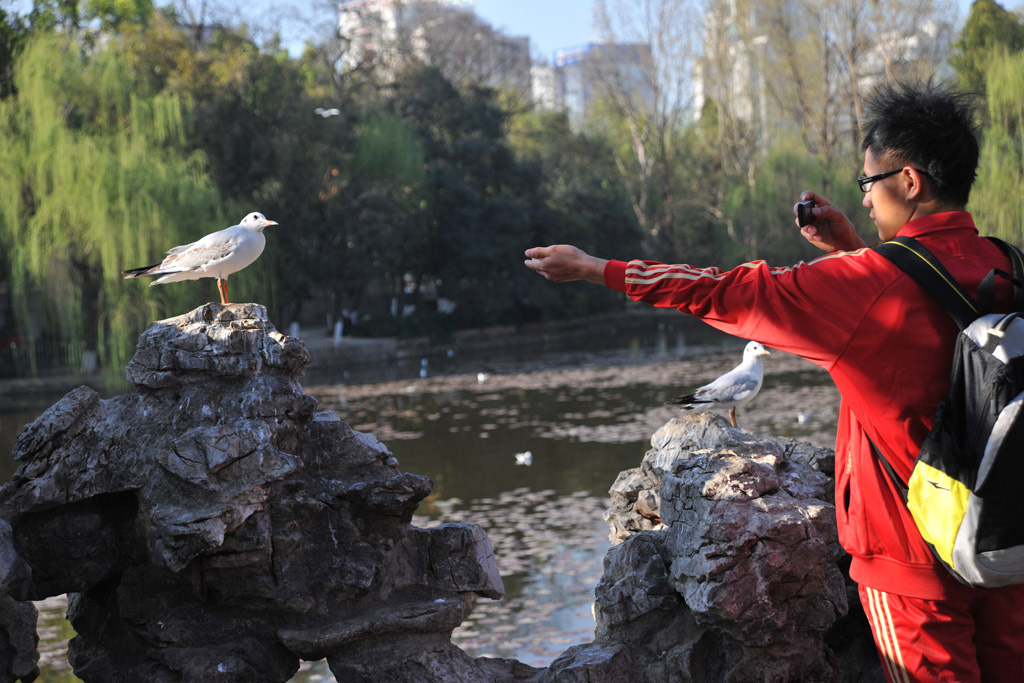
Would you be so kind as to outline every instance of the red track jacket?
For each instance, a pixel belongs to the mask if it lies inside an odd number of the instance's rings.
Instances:
[[[606,286],[626,293],[630,298],[660,307],[674,307],[734,336],[755,340],[806,359],[828,370],[842,396],[836,444],[836,508],[840,543],[852,555],[851,576],[857,582],[882,591],[926,599],[942,599],[964,589],[933,558],[900,497],[871,451],[866,434],[884,451],[897,473],[906,481],[919,448],[930,429],[937,405],[948,391],[956,327],[945,311],[912,279],[870,248],[827,255],[811,262],[775,269],[760,260],[725,270],[639,261],[609,261],[605,269]],[[927,216],[907,223],[898,233],[918,238],[974,297],[983,276],[995,267],[1009,272],[1009,260],[996,245],[980,237],[969,212],[950,212]],[[1000,290],[999,304],[1006,305],[1007,291]]]

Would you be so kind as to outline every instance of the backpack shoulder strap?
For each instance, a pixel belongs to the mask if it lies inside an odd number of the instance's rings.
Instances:
[[[935,256],[916,240],[907,236],[899,236],[874,248],[892,262],[920,285],[943,306],[962,331],[981,314],[978,305],[971,297],[948,272]]]
[[[1012,312],[1024,312],[1024,253],[1016,246],[994,237],[987,237],[987,239],[998,245],[1010,259],[1012,268],[1012,276],[1008,276],[1000,271],[995,271],[1010,280],[1013,287]]]

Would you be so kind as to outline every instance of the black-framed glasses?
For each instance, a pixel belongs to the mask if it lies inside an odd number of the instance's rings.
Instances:
[[[861,176],[857,178],[858,185],[863,193],[868,193],[871,189],[874,182],[900,173],[903,169],[903,167],[897,169],[871,176]]]

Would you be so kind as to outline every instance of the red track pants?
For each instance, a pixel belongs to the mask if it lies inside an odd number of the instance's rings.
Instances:
[[[870,624],[887,679],[891,683],[1024,683],[1024,585],[993,589],[972,589],[962,585],[953,598],[936,601],[904,597],[859,585],[860,597]]]

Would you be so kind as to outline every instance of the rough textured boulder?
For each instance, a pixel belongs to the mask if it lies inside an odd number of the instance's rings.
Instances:
[[[849,590],[838,564],[844,556],[837,542],[831,476],[833,452],[788,440],[758,439],[712,414],[671,420],[652,437],[652,446],[639,467],[622,473],[611,489],[612,508],[606,514],[615,546],[606,556],[604,574],[596,590],[597,633],[594,643],[570,649],[551,665],[543,680],[600,683],[626,680],[715,682],[720,681],[883,681],[863,620],[846,620]]]
[[[396,459],[374,436],[355,432],[333,412],[320,412],[296,381],[310,359],[301,341],[277,333],[260,305],[206,305],[186,315],[155,323],[140,336],[137,352],[126,370],[135,392],[103,400],[90,388],[75,389],[24,430],[15,447],[22,467],[0,492],[0,516],[11,522],[17,555],[32,569],[6,587],[20,601],[69,592],[69,617],[78,634],[68,655],[77,675],[86,681],[287,682],[302,659],[326,659],[341,680],[384,680],[377,675],[386,664],[397,680],[418,680],[421,669],[443,681],[451,670],[464,680],[510,678],[518,663],[472,660],[448,642],[450,633],[471,610],[471,593],[498,599],[504,592],[488,539],[476,525],[452,524],[428,530],[411,527],[411,514],[432,486],[426,477],[399,472]],[[441,662],[424,662],[424,652],[444,652]]]

